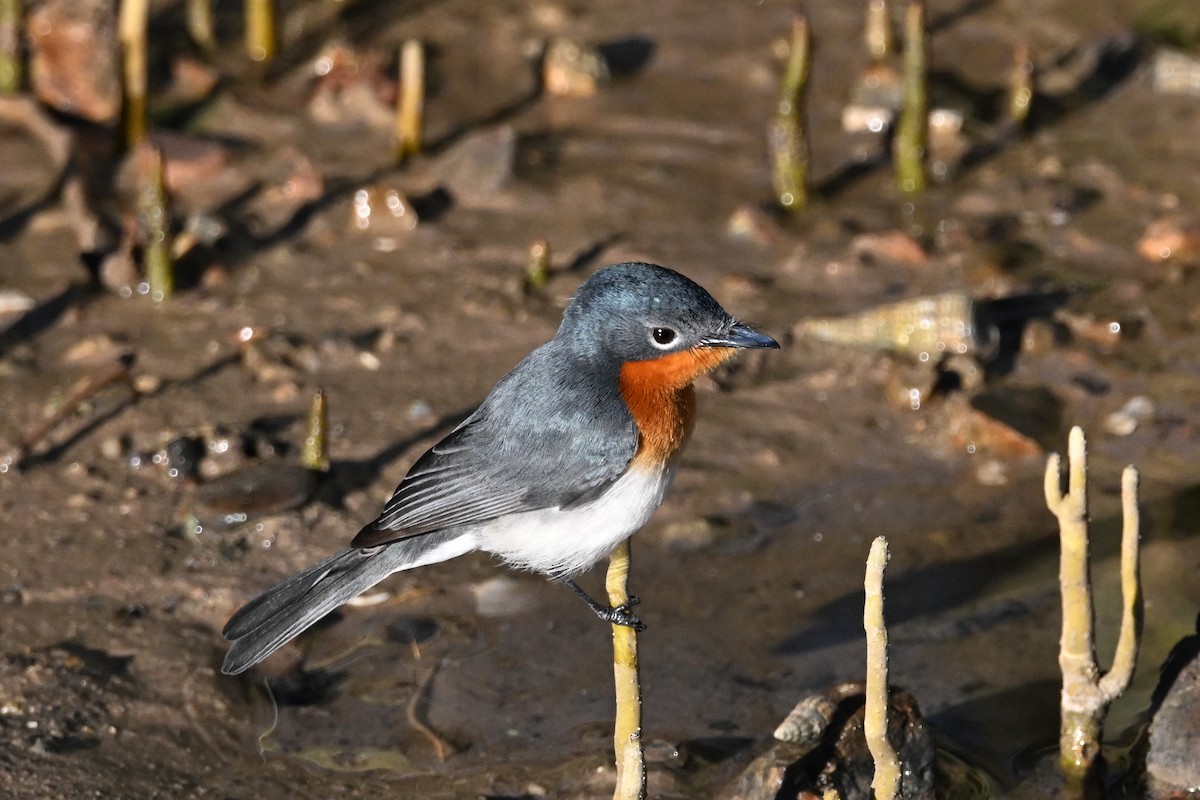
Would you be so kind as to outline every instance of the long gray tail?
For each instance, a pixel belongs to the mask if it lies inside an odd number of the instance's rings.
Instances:
[[[332,610],[370,588],[392,573],[452,557],[471,548],[442,548],[456,538],[451,531],[440,531],[397,541],[380,547],[362,549],[349,548],[339,552],[268,590],[244,606],[229,621],[221,634],[232,643],[223,663],[222,670],[225,674],[238,674],[264,659],[318,621]]]

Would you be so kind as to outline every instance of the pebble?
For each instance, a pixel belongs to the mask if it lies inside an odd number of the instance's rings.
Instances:
[[[405,235],[415,229],[420,222],[410,200],[398,189],[377,184],[356,190],[353,197],[350,224],[351,230],[362,233],[369,233],[377,237],[393,237]]]
[[[1153,90],[1160,94],[1185,95],[1200,98],[1200,56],[1171,48],[1161,48],[1153,56]]]
[[[1132,398],[1119,410],[1108,416],[1104,423],[1104,428],[1107,432],[1116,436],[1128,436],[1135,432],[1142,423],[1153,421],[1156,414],[1156,406],[1153,400],[1146,396],[1140,395]]]
[[[605,58],[597,48],[582,44],[566,38],[558,37],[547,43],[542,65],[543,88],[549,95],[575,97],[589,97],[595,94],[600,84],[610,79],[610,71]]]
[[[23,292],[16,290],[0,290],[0,314],[13,314],[22,313],[33,308],[36,304],[33,298]]]
[[[384,73],[382,55],[375,52],[354,50],[344,44],[336,43],[325,48],[314,62],[314,70],[318,77],[318,81],[307,107],[308,117],[321,124],[343,127],[363,126],[379,130],[390,130],[394,124],[395,114],[394,103],[395,79]]]
[[[30,9],[26,28],[30,51],[30,81],[33,92],[43,103],[57,110],[98,123],[111,123],[117,120],[121,107],[121,99],[116,32],[116,4],[105,0],[49,0]]]
[[[757,205],[746,205],[734,210],[726,224],[726,234],[732,239],[751,242],[760,246],[765,246],[778,242],[782,237],[781,227],[773,217]]]
[[[514,178],[514,168],[517,146],[515,129],[509,125],[499,125],[469,134],[453,146],[430,167],[435,178],[453,197],[456,203],[465,207],[485,207],[491,205],[507,188]]]
[[[1137,244],[1137,251],[1142,258],[1151,262],[1164,262],[1170,260],[1190,261],[1200,259],[1200,222],[1193,219],[1182,219],[1176,215],[1151,222],[1148,226]]]
[[[722,524],[716,521],[701,517],[693,517],[670,523],[663,528],[660,535],[667,548],[675,552],[697,552],[705,549],[717,542],[729,527],[728,523]]]
[[[537,602],[537,596],[531,589],[529,583],[509,576],[502,575],[471,585],[470,590],[474,598],[477,614],[487,617],[513,616],[535,606]]]
[[[1200,635],[1189,635],[1176,644],[1161,671],[1160,682],[1153,695],[1151,720],[1148,733],[1145,762],[1148,790],[1145,796],[1156,799],[1194,797],[1200,784],[1200,761],[1197,757],[1196,744],[1200,739]]]
[[[67,350],[63,356],[63,362],[74,364],[92,364],[114,360],[126,350],[110,337],[104,334],[98,334],[81,340]]]
[[[916,239],[898,230],[892,230],[875,233],[866,233],[855,236],[850,245],[850,250],[857,258],[909,266],[920,266],[926,264],[929,258],[925,249]]]

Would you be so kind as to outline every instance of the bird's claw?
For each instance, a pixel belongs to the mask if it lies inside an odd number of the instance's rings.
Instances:
[[[627,627],[639,632],[645,630],[646,626],[637,616],[631,613],[632,607],[640,603],[640,598],[631,595],[626,602],[618,606],[601,609],[598,613],[601,619],[611,624]]]

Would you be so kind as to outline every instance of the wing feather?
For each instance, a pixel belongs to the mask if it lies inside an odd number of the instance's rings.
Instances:
[[[406,475],[377,519],[362,529],[352,542],[353,547],[370,547],[451,527],[481,524],[508,514],[562,506],[598,493],[622,476],[638,447],[637,427],[620,397],[616,381],[588,373],[586,364],[579,370],[556,369],[553,342],[535,352],[501,381],[476,412],[420,458]],[[543,399],[539,405],[528,402],[530,397]]]

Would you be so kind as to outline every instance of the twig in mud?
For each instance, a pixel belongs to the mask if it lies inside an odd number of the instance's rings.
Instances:
[[[1025,42],[1015,48],[1009,87],[1007,112],[1009,120],[1017,129],[1023,127],[1027,121],[1032,107],[1034,92],[1034,65],[1030,46]]]
[[[788,60],[774,119],[769,129],[768,137],[771,154],[773,184],[777,202],[785,210],[798,213],[806,207],[808,196],[808,169],[810,157],[805,115],[805,101],[811,64],[811,44],[807,19],[799,15],[793,22]]]
[[[1048,459],[1044,487],[1047,505],[1058,520],[1061,547],[1060,582],[1063,615],[1059,662],[1063,678],[1060,735],[1060,766],[1070,785],[1084,787],[1097,777],[1104,717],[1110,704],[1128,688],[1136,663],[1141,631],[1142,597],[1139,576],[1138,472],[1133,466],[1125,467],[1122,478],[1123,527],[1121,553],[1121,574],[1123,610],[1118,642],[1110,671],[1101,677],[1096,658],[1094,638],[1094,611],[1088,563],[1088,515],[1086,439],[1080,427],[1070,430],[1068,445],[1068,492],[1061,492],[1061,458],[1056,452]]]
[[[637,632],[635,628],[614,623],[612,627],[614,655],[614,675],[616,702],[614,737],[616,760],[616,787],[613,800],[644,800],[646,793],[646,779],[644,753],[641,731],[641,694],[637,650]],[[627,538],[611,554],[606,580],[606,588],[610,605],[615,609],[629,604],[628,577],[630,565],[630,546]]]
[[[879,536],[872,544],[867,563],[865,582],[864,627],[866,632],[867,662],[865,697],[864,735],[874,763],[874,775],[871,786],[876,800],[891,800],[899,795],[900,765],[898,757],[888,740],[888,638],[884,616],[883,578],[889,556],[886,537]]]
[[[134,155],[138,219],[141,230],[143,251],[142,256],[144,270],[152,300],[160,302],[171,297],[174,291],[174,270],[171,249],[171,215],[165,184],[165,171],[163,153],[149,142],[141,142]]]
[[[422,146],[422,136],[425,84],[425,73],[424,48],[418,40],[406,40],[401,47],[399,62],[399,82],[395,126],[395,156],[398,164],[420,153]]]
[[[147,37],[149,0],[122,0],[119,11],[118,32],[122,58],[123,120],[124,144],[130,148],[142,141],[146,134],[147,74]]]
[[[79,385],[57,409],[24,438],[18,448],[16,461],[18,468],[37,445],[61,423],[76,412],[78,408],[108,386],[118,382],[126,382],[132,391],[136,391],[130,380],[130,370],[135,360],[134,354],[126,354],[112,364],[106,366]]]
[[[550,245],[545,239],[538,239],[531,245],[524,275],[523,288],[526,295],[532,294],[544,288],[550,280]]]
[[[247,56],[254,62],[265,64],[274,58],[277,50],[274,0],[245,0],[245,48]]]
[[[315,472],[327,472],[330,467],[327,438],[328,432],[328,406],[326,394],[319,388],[314,395],[307,419],[306,436],[301,455],[301,462],[304,467]]]
[[[20,92],[23,78],[21,51],[22,10],[23,6],[22,0],[0,0],[0,94],[10,95]]]
[[[197,45],[206,50],[213,50],[216,44],[212,11],[212,0],[186,0],[186,26],[190,37]]]
[[[890,5],[890,0],[867,0],[867,5],[864,29],[864,39],[870,58],[874,64],[880,64],[891,56],[894,48]]]
[[[927,150],[929,105],[928,92],[928,53],[925,6],[923,0],[910,0],[905,17],[905,36],[903,62],[904,93],[893,144],[893,154],[898,185],[902,193],[911,194],[924,192],[927,182],[925,163]]]
[[[433,680],[441,665],[438,661],[422,678],[415,689],[413,694],[406,706],[406,718],[410,725],[426,737],[432,744],[439,762],[444,763],[448,754],[454,751],[454,747],[443,738],[426,723],[420,719],[418,708],[427,698]]]

